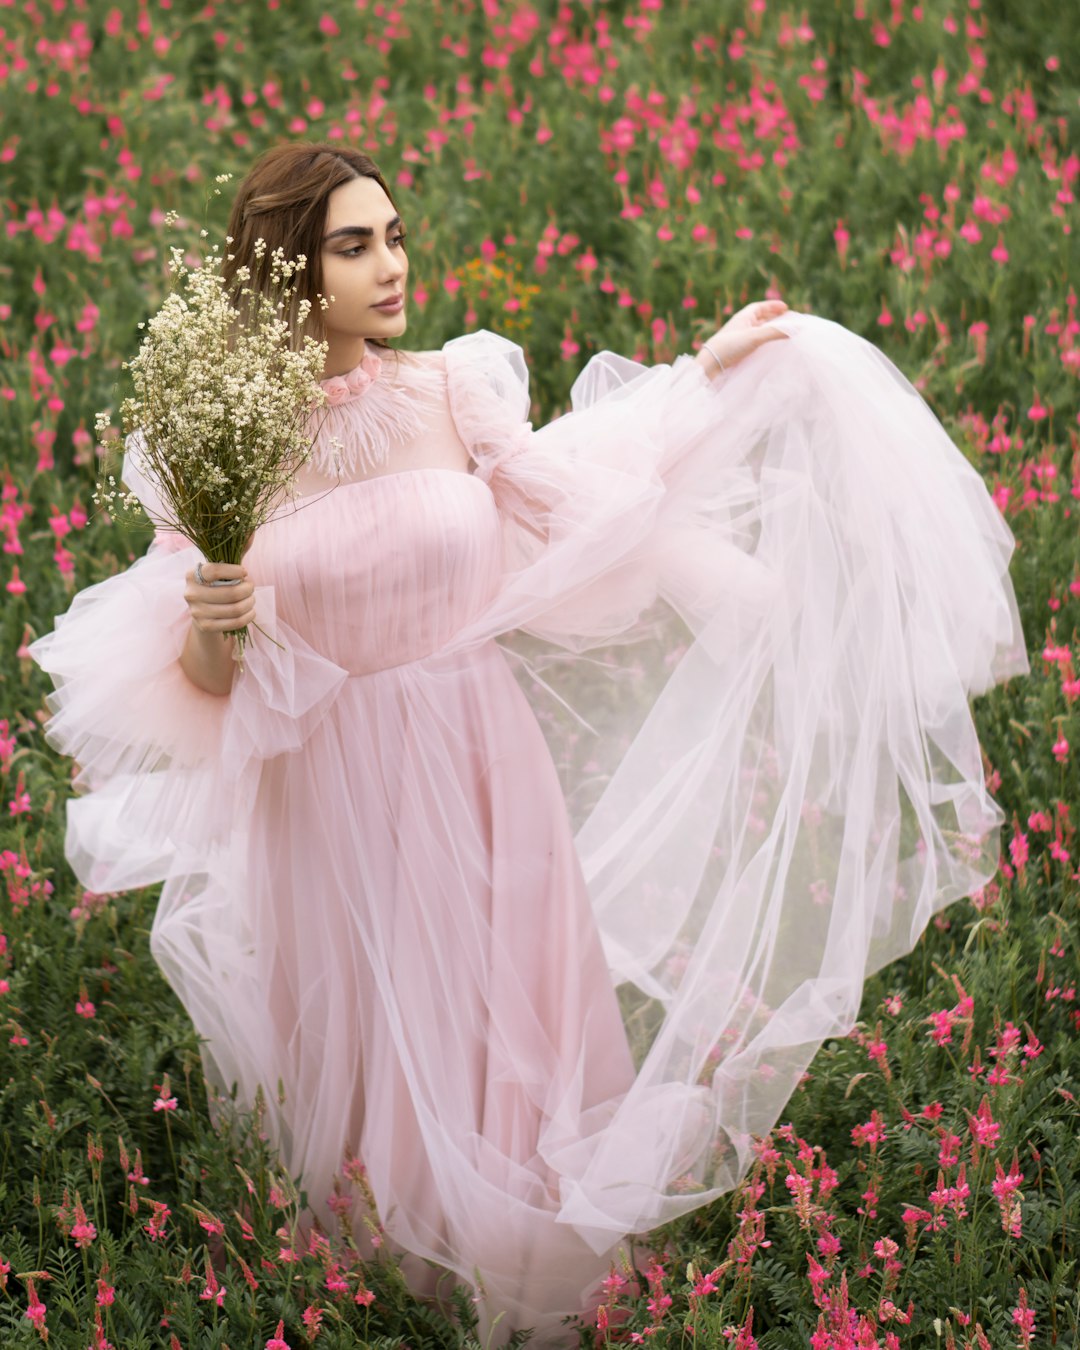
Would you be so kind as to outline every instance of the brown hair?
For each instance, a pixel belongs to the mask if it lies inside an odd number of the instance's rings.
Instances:
[[[251,268],[251,285],[258,291],[271,295],[269,256],[279,247],[288,261],[305,255],[306,265],[299,273],[292,299],[290,321],[294,343],[298,345],[306,333],[319,339],[324,336],[318,297],[322,288],[321,255],[329,195],[338,187],[358,177],[370,177],[380,185],[396,209],[393,196],[377,165],[365,154],[347,146],[328,143],[296,142],[276,146],[260,155],[239,186],[231,212],[228,230],[230,259],[223,268],[226,281],[231,282],[239,266]],[[296,321],[297,305],[302,298],[311,301],[311,313],[302,328]],[[254,245],[261,238],[267,246],[261,263],[256,259]],[[386,344],[371,339],[372,345],[385,348]]]

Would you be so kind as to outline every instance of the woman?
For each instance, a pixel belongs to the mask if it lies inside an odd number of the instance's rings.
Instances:
[[[337,1191],[346,1152],[364,1162],[384,1226],[420,1293],[445,1269],[476,1286],[483,1330],[535,1326],[540,1344],[561,1344],[560,1319],[587,1308],[622,1241],[710,1201],[735,1184],[822,1040],[851,1027],[866,974],[910,947],[936,909],[983,884],[996,869],[1000,812],[987,794],[967,696],[1028,667],[1007,566],[1014,542],[984,486],[909,384],[878,351],[842,328],[765,301],[740,312],[694,356],[649,369],[602,352],[576,381],[572,412],[533,432],[522,353],[490,332],[455,338],[439,351],[392,354],[384,344],[406,330],[408,260],[398,211],[376,167],[361,153],[330,145],[288,145],[263,155],[240,188],[230,229],[238,265],[259,237],[309,259],[308,286],[334,298],[323,316],[330,409],[299,490],[255,536],[241,566],[202,564],[184,540],[163,530],[129,571],[83,591],[31,653],[56,681],[48,738],[79,761],[84,794],[69,804],[68,856],[84,885],[110,891],[165,879],[151,949],[202,1034],[208,1083],[247,1106],[263,1084],[274,1138],[324,1228],[358,1216]],[[238,674],[225,632],[256,620],[277,643],[256,634]],[[129,453],[124,480],[160,512],[154,485]]]

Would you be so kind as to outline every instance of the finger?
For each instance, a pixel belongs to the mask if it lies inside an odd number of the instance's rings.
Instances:
[[[215,615],[211,617],[193,616],[193,621],[203,632],[225,632],[243,627],[254,622],[256,616],[255,607],[251,606],[231,616],[223,616]]]
[[[189,591],[185,591],[184,598],[193,617],[199,620],[214,620],[244,613],[254,600],[254,586],[250,590],[246,584],[241,595],[221,595],[220,591],[208,591],[206,586],[194,586]]]
[[[232,605],[215,607],[214,611],[215,617],[222,616],[235,618],[250,611],[254,607],[250,598]]]
[[[211,604],[224,603],[232,603],[252,593],[254,589],[253,583],[246,577],[239,578],[227,585],[213,583],[217,580],[204,574],[204,580],[201,584],[193,575],[188,578],[185,589],[185,597],[189,599],[199,599]]]
[[[777,300],[759,302],[755,310],[754,321],[757,326],[777,317],[789,308],[785,302]]]
[[[209,619],[232,619],[246,612],[253,607],[250,598],[230,604],[209,604],[197,603],[193,608],[193,613],[197,612],[202,617]]]
[[[244,579],[234,586],[226,587],[206,587],[198,588],[200,599],[213,606],[226,605],[234,605],[248,600],[253,596],[255,588],[251,581]]]
[[[207,562],[202,564],[201,573],[204,583],[213,581],[228,580],[247,577],[247,573],[245,568],[238,564],[216,563]]]

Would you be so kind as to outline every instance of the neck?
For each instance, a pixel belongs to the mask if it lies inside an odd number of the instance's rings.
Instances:
[[[366,343],[364,338],[338,338],[329,341],[328,349],[322,378],[329,378],[345,374],[359,366],[366,353]]]

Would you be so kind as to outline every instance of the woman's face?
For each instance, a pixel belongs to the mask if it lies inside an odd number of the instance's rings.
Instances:
[[[322,293],[330,302],[322,317],[329,348],[326,365],[327,374],[343,373],[358,364],[363,355],[364,338],[386,339],[402,334],[406,330],[405,291],[408,263],[403,244],[405,231],[399,216],[382,187],[373,179],[360,176],[336,188],[329,196],[321,253]]]

